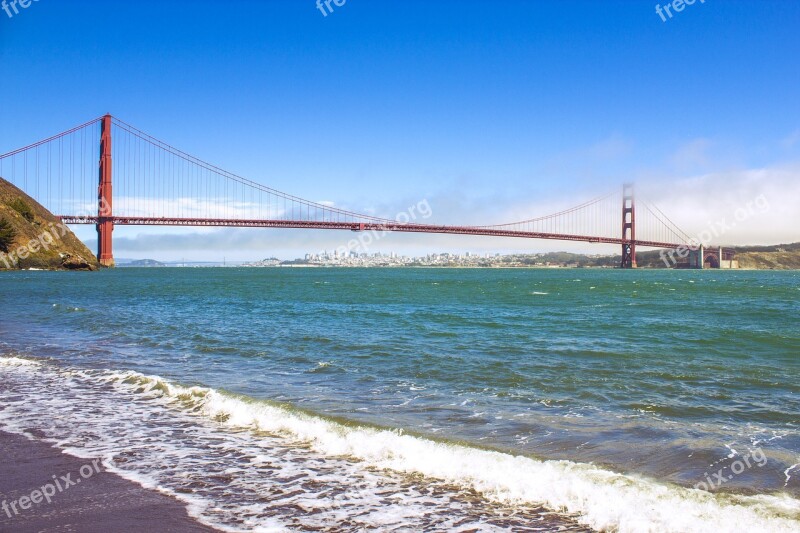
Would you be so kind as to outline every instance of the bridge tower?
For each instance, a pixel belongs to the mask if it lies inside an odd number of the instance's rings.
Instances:
[[[632,269],[637,268],[635,238],[636,240],[635,211],[635,204],[634,185],[629,183],[623,186],[622,226],[622,258],[620,268],[627,269]]]
[[[98,201],[98,221],[97,225],[98,239],[98,250],[97,259],[103,267],[114,267],[112,244],[112,235],[114,227],[112,209],[112,141],[111,137],[112,123],[112,115],[106,115],[102,118],[101,125]]]

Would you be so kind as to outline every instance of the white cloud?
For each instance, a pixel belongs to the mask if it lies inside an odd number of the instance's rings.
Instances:
[[[705,167],[709,165],[710,159],[708,152],[713,145],[711,140],[704,138],[698,138],[684,144],[678,148],[672,156],[671,161],[676,168],[681,169],[690,169],[700,167]]]
[[[599,160],[606,160],[615,159],[627,156],[632,152],[633,146],[632,141],[624,138],[618,134],[613,135],[591,146],[586,152],[590,156]]]
[[[792,148],[800,142],[800,129],[797,129],[781,141],[781,145],[785,148],[788,149]]]
[[[713,173],[686,177],[676,177],[641,183],[639,189],[641,199],[653,199],[670,218],[690,235],[694,236],[716,222],[725,220],[736,225],[714,242],[725,244],[774,244],[800,241],[800,165],[796,163],[772,167]],[[757,200],[767,202],[770,206],[767,210],[757,209],[746,221],[736,222],[737,209],[748,209],[748,205],[754,205]]]

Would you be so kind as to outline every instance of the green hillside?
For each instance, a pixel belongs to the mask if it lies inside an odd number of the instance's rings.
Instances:
[[[22,191],[10,183],[0,178],[0,270],[32,269],[65,270],[97,270],[99,265],[94,255],[74,234],[53,215],[42,206]]]

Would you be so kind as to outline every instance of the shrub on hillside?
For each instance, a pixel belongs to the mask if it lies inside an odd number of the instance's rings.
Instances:
[[[11,247],[13,243],[16,233],[11,225],[11,223],[4,219],[0,218],[0,251],[7,253]]]
[[[16,198],[8,204],[11,208],[18,212],[19,214],[29,222],[34,222],[34,213],[32,209],[25,201],[20,198]]]

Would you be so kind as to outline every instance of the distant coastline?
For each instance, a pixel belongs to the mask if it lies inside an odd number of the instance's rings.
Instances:
[[[281,260],[275,257],[253,262],[238,263],[218,262],[190,262],[184,261],[162,262],[151,259],[135,260],[118,259],[118,267],[125,268],[205,267],[276,268],[421,268],[544,269],[570,268],[609,269],[617,268],[621,259],[619,255],[590,255],[561,252],[534,254],[494,254],[486,255],[445,253],[414,257],[378,253],[353,255],[349,257],[341,257],[324,253],[318,254],[307,254],[304,258],[292,260]],[[725,247],[736,252],[736,257],[740,264],[739,270],[800,270],[800,243],[784,245],[737,247]],[[668,269],[661,258],[660,250],[637,253],[639,269]]]
[[[245,267],[317,267],[368,268],[373,267],[486,268],[589,268],[610,269],[617,268],[621,260],[620,255],[591,255],[562,252],[531,254],[486,255],[445,253],[439,254],[430,254],[423,257],[407,257],[394,254],[353,254],[347,257],[324,253],[315,255],[307,254],[305,258],[286,262],[275,258],[239,265]],[[789,270],[800,269],[800,243],[783,245],[743,247],[724,247],[734,251],[742,270]],[[637,254],[639,268],[665,269],[670,267],[664,263],[660,250],[641,252]]]

